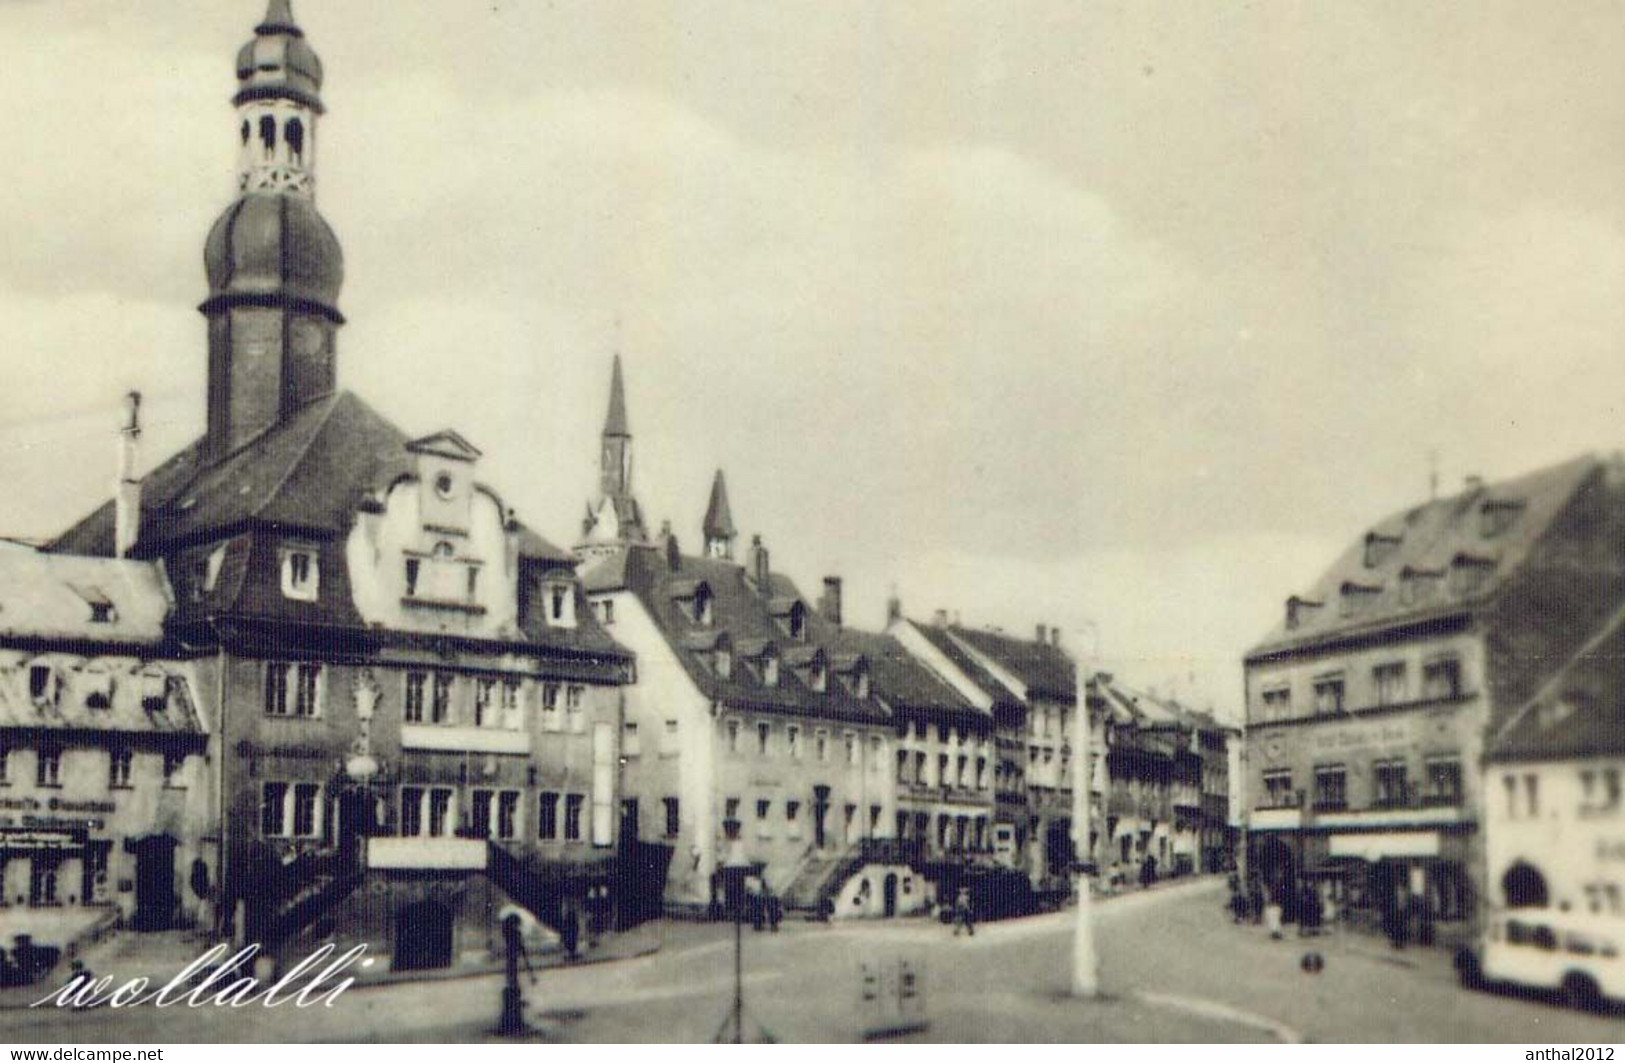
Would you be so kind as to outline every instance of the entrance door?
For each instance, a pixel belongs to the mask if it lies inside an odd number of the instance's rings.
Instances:
[[[126,844],[128,849],[136,855],[134,928],[143,931],[165,930],[172,926],[177,906],[175,883],[175,851],[178,841],[166,835],[153,835]]]
[[[883,889],[883,912],[886,917],[891,917],[895,915],[897,910],[898,884],[897,874],[888,874],[884,880]]]
[[[392,964],[393,970],[413,970],[449,967],[452,962],[454,917],[449,907],[433,901],[423,901],[403,908],[397,916],[394,954]]]
[[[58,905],[58,858],[54,855],[37,851],[32,858],[29,883],[29,903],[31,907],[42,907]]]

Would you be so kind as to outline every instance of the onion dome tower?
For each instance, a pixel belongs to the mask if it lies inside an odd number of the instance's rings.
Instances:
[[[339,241],[315,208],[315,156],[323,74],[321,62],[294,19],[288,0],[270,0],[267,14],[237,56],[238,91],[233,99],[239,122],[238,197],[217,220],[207,237],[204,260],[210,292],[200,309],[208,321],[209,364],[207,449],[211,460],[230,454],[311,402],[332,394],[336,386],[335,333],[344,320],[337,305],[344,272]]]

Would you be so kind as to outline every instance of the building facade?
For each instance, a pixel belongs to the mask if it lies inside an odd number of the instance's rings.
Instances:
[[[1479,769],[1487,734],[1528,698],[1607,616],[1625,589],[1625,570],[1615,545],[1625,524],[1619,462],[1586,457],[1491,486],[1473,481],[1458,495],[1421,504],[1379,522],[1337,560],[1308,595],[1288,599],[1281,624],[1246,657],[1248,865],[1292,909],[1305,881],[1342,900],[1357,916],[1396,933],[1425,933],[1440,924],[1465,924],[1487,887],[1482,825],[1486,799]]]
[[[174,596],[164,629],[194,656],[198,685],[214,692],[217,709],[208,747],[219,827],[208,880],[217,884],[216,920],[239,938],[276,945],[321,919],[349,918],[401,967],[440,966],[490,946],[492,906],[510,895],[558,920],[565,901],[613,878],[622,687],[632,679],[632,657],[605,634],[586,605],[569,556],[528,529],[480,474],[481,451],[453,430],[412,439],[335,382],[343,263],[338,240],[315,208],[315,157],[324,70],[284,0],[274,0],[238,57],[239,191],[205,241],[208,432],[145,476],[123,475],[116,497],[49,544],[56,556],[135,559],[168,572]]]

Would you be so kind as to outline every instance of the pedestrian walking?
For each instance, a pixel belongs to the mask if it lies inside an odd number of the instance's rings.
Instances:
[[[955,925],[954,936],[958,937],[962,929],[970,936],[974,936],[975,931],[973,906],[968,888],[962,886],[958,890],[954,907],[954,919]]]
[[[1241,925],[1248,920],[1248,902],[1246,896],[1238,888],[1233,890],[1230,896],[1229,903],[1234,924]]]

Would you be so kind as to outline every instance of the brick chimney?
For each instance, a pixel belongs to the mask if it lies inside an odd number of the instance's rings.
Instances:
[[[843,582],[840,576],[826,576],[823,581],[824,591],[819,603],[819,611],[826,620],[837,626],[842,625],[842,598]]]
[[[1036,642],[1040,645],[1045,645],[1048,640],[1048,631],[1047,626],[1043,623],[1036,624]]]
[[[1060,647],[1061,643],[1061,629],[1057,626],[1050,628],[1050,644],[1054,647]]]
[[[137,471],[139,459],[139,440],[141,435],[140,414],[141,394],[135,390],[126,395],[124,402],[124,419],[120,432],[115,500],[115,532],[114,555],[121,558],[128,557],[135,544],[139,531],[141,503],[141,484]]]
[[[946,628],[948,625],[948,612],[944,608],[935,610],[933,619],[935,628]]]
[[[770,587],[770,573],[769,552],[763,544],[761,534],[755,534],[752,539],[747,558],[748,575],[756,583],[759,593],[766,593]]]
[[[658,541],[663,549],[668,569],[672,571],[680,571],[681,559],[680,545],[669,520],[663,521]]]

